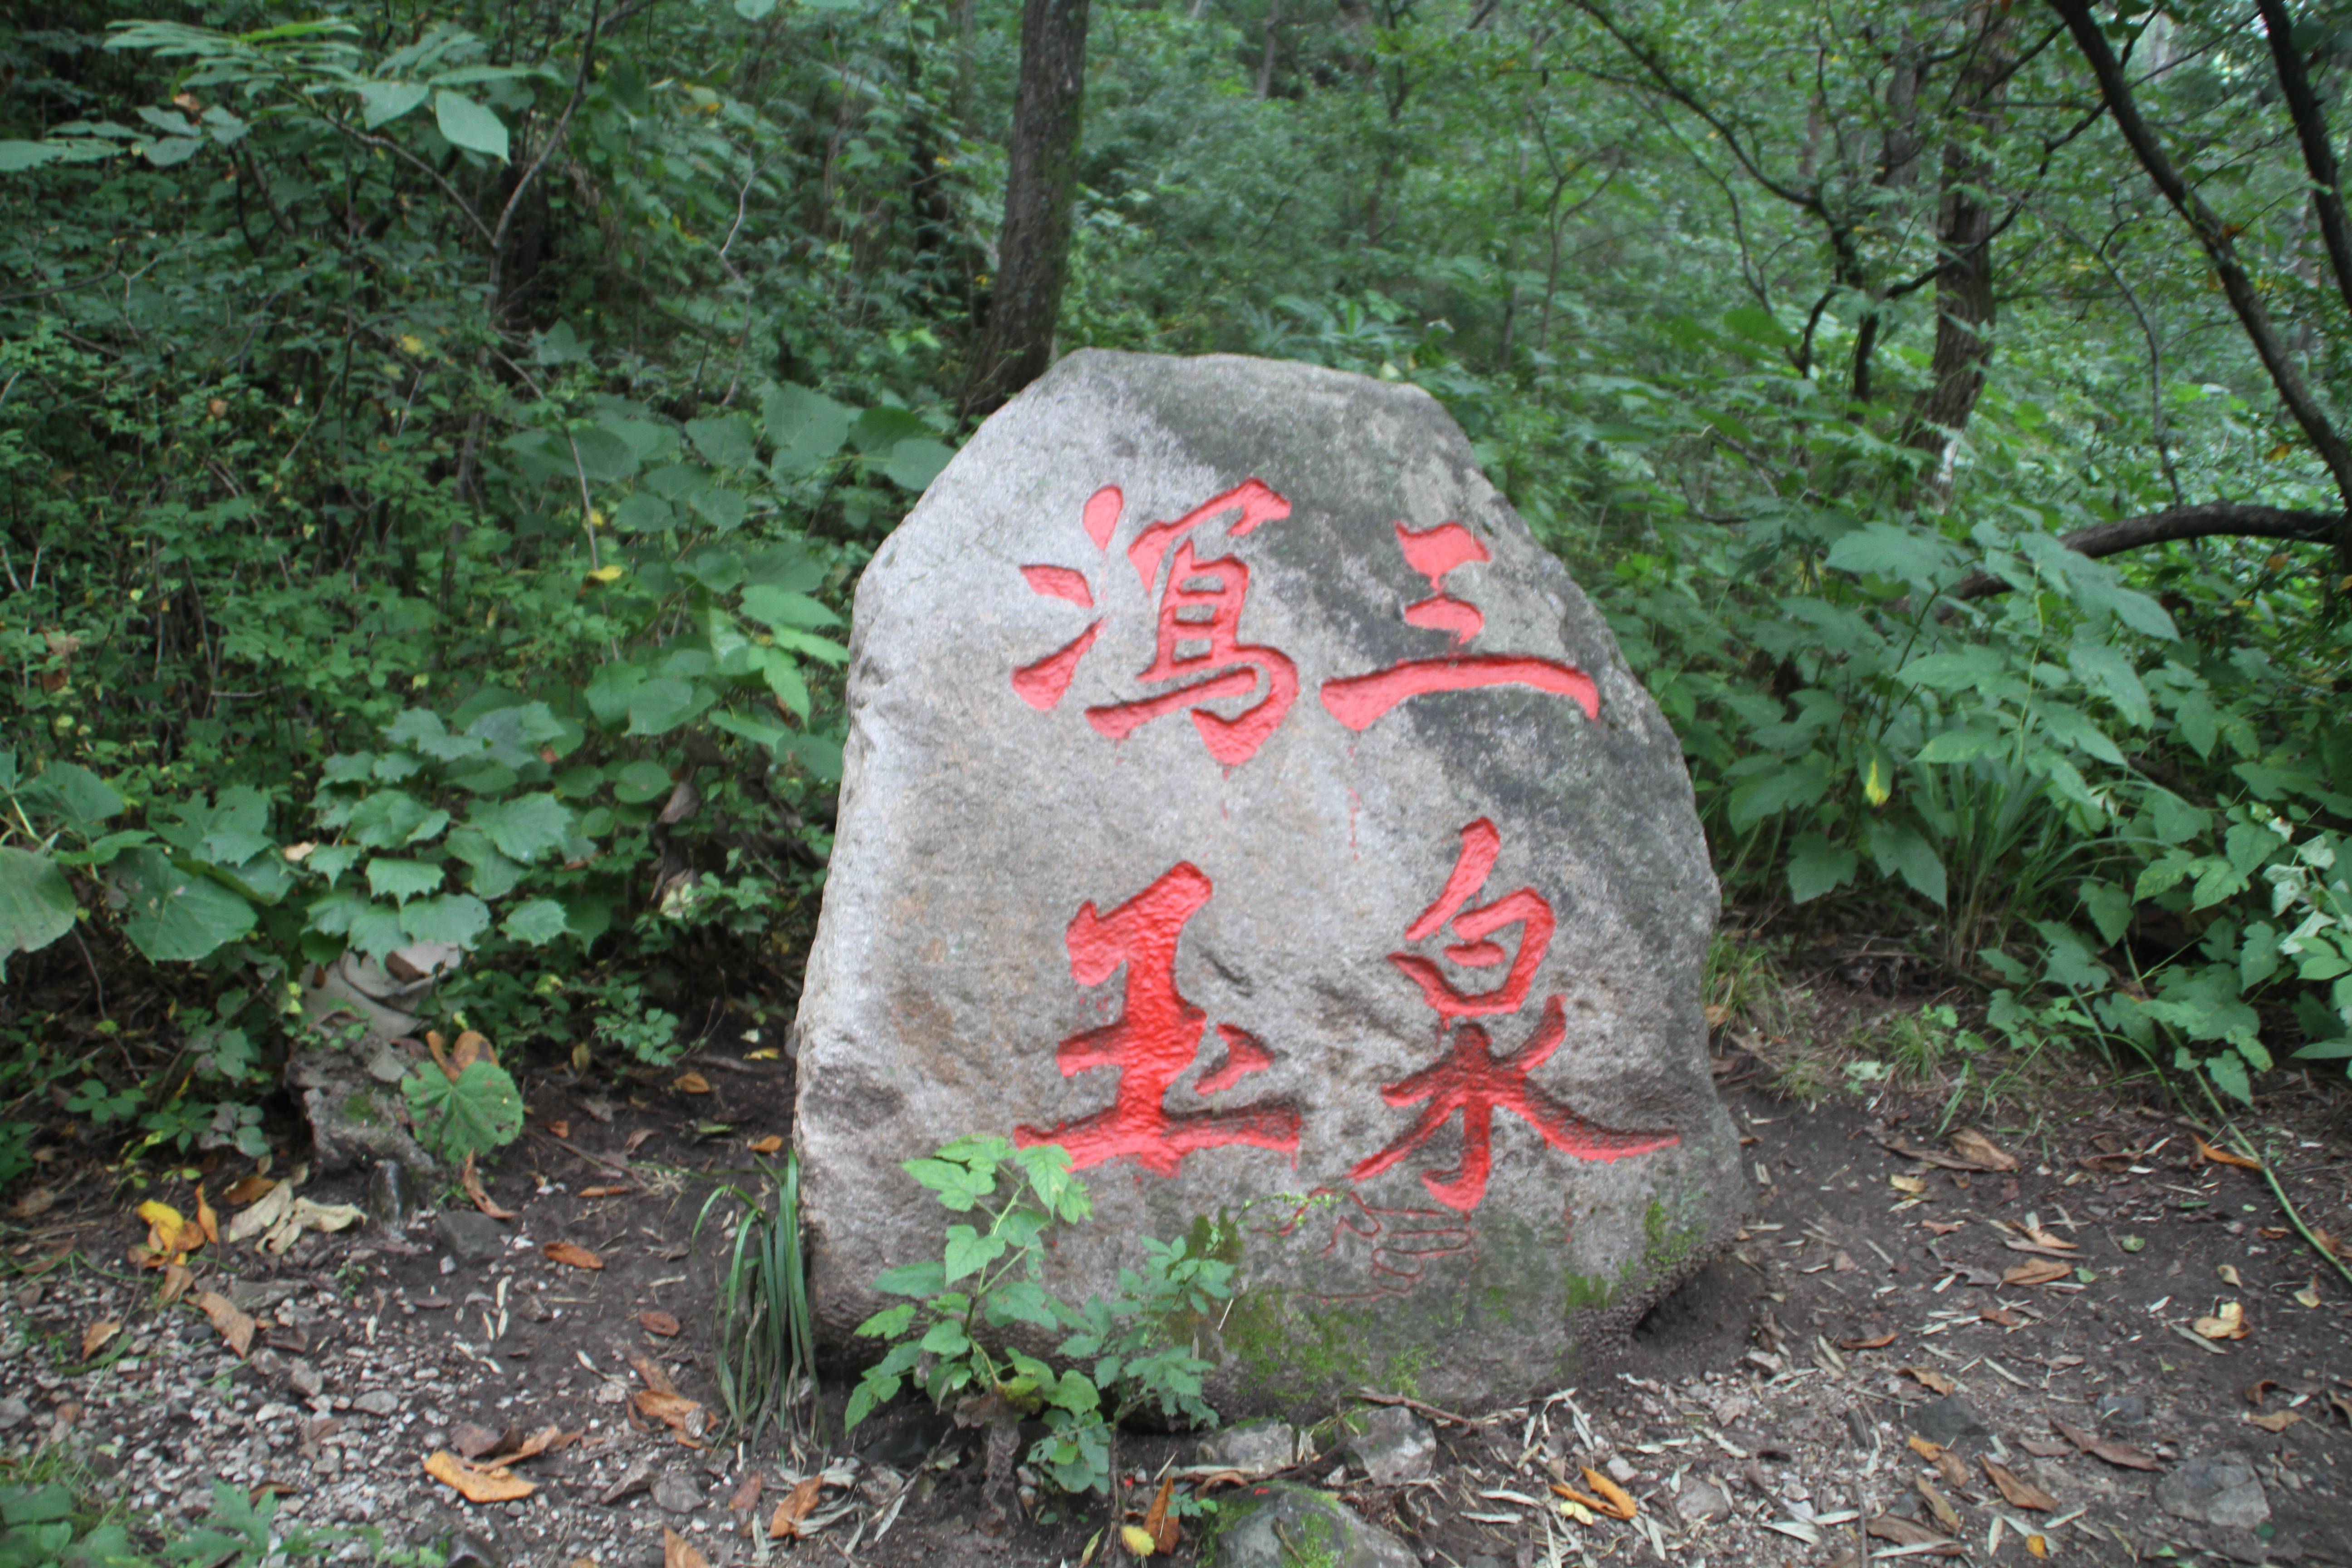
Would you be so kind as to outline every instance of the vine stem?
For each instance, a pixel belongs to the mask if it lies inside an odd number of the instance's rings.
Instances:
[[[2294,1230],[2317,1256],[2326,1260],[2348,1284],[2352,1284],[2352,1266],[2319,1240],[2303,1218],[2298,1208],[2285,1192],[2270,1163],[2262,1159],[2252,1143],[2228,1115],[2224,1114],[2200,1073],[2196,1079],[2217,1112],[2223,1134],[2243,1157],[2252,1160]]]

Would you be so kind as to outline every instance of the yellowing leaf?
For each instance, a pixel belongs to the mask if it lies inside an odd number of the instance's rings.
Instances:
[[[698,1550],[673,1529],[665,1528],[663,1568],[709,1568],[708,1559]]]
[[[150,1228],[148,1248],[161,1258],[170,1258],[189,1249],[194,1241],[185,1236],[191,1227],[178,1210],[158,1201],[150,1200],[142,1204],[137,1211],[139,1218],[146,1222]]]
[[[1130,1553],[1139,1558],[1149,1558],[1157,1551],[1157,1543],[1150,1533],[1139,1525],[1130,1523],[1121,1525],[1120,1539]]]
[[[2305,1287],[2294,1293],[2294,1300],[2299,1304],[2308,1309],[2318,1309],[2322,1304],[2322,1298],[2315,1289],[2315,1277]]]
[[[86,1330],[82,1340],[80,1361],[87,1363],[93,1359],[98,1352],[120,1333],[122,1325],[118,1319],[103,1319],[93,1323]]]
[[[604,584],[609,584],[618,580],[624,574],[624,568],[617,564],[610,564],[599,568],[586,574],[589,580]]]
[[[682,1074],[672,1083],[671,1088],[684,1093],[698,1095],[712,1093],[710,1083],[698,1072],[688,1071]]]
[[[748,1146],[750,1152],[761,1154],[772,1154],[780,1151],[782,1145],[782,1141],[780,1135],[772,1134],[752,1142]]]
[[[2242,1306],[2234,1300],[2222,1305],[2215,1314],[2198,1318],[2191,1326],[2198,1334],[2209,1340],[2243,1339],[2250,1331],[2244,1321]]]
[[[1913,1195],[1925,1194],[1927,1184],[1920,1178],[1906,1175],[1897,1174],[1890,1177],[1890,1184],[1898,1190]]]
[[[1601,1510],[1620,1521],[1631,1521],[1637,1511],[1637,1503],[1632,1496],[1607,1476],[1589,1467],[1581,1469],[1582,1478],[1601,1502]]]
[[[196,1207],[196,1226],[206,1241],[216,1245],[219,1238],[217,1216],[206,1199],[201,1184],[195,1189]]]
[[[552,1261],[572,1268],[588,1270],[600,1270],[604,1268],[604,1260],[594,1253],[569,1242],[550,1242],[542,1247],[543,1255]]]
[[[2192,1135],[2198,1155],[2206,1162],[2257,1172],[2263,1168],[2260,1161],[2210,1145],[2202,1139]]]
[[[446,1450],[435,1451],[424,1463],[425,1472],[459,1492],[467,1500],[478,1504],[518,1500],[530,1497],[538,1489],[535,1483],[509,1474],[501,1468],[475,1466]]]
[[[2232,1265],[2223,1264],[2217,1268],[2217,1275],[2224,1282],[2234,1288],[2242,1288],[2242,1281],[2238,1272]]]
[[[821,1489],[821,1478],[813,1476],[799,1481],[779,1504],[771,1520],[770,1539],[795,1539],[800,1534],[802,1523],[814,1510],[818,1501]]]

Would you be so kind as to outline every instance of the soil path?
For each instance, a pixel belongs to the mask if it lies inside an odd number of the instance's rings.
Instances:
[[[1749,1144],[1758,1209],[1742,1240],[1566,1387],[1520,1407],[1436,1414],[1437,1457],[1427,1474],[1380,1488],[1341,1460],[1339,1414],[1309,1434],[1318,1454],[1292,1476],[1333,1489],[1431,1563],[1811,1564],[1963,1553],[1972,1561],[2352,1563],[2352,1291],[2293,1233],[2260,1175],[2202,1157],[2189,1126],[2088,1093],[2064,1114],[1981,1128],[2014,1171],[1963,1170],[1931,1107],[1840,1100],[1811,1109],[1737,1087],[1726,1098]],[[707,1337],[723,1220],[692,1235],[713,1183],[757,1177],[751,1146],[788,1135],[789,1068],[728,1056],[690,1063],[683,1085],[613,1101],[558,1079],[532,1085],[530,1129],[488,1188],[513,1220],[488,1220],[453,1192],[398,1237],[373,1229],[307,1236],[281,1257],[225,1241],[196,1252],[189,1298],[160,1305],[156,1276],[123,1262],[144,1228],[105,1195],[102,1173],[47,1167],[0,1237],[13,1278],[0,1295],[0,1452],[14,1465],[81,1469],[96,1488],[182,1521],[204,1512],[213,1482],[279,1494],[282,1521],[378,1531],[388,1543],[457,1549],[456,1563],[635,1568],[670,1561],[847,1563],[882,1568],[1078,1563],[1109,1511],[1034,1496],[1002,1521],[981,1503],[977,1436],[906,1405],[859,1431],[854,1454],[709,1446],[703,1423],[719,1408]],[[2247,1124],[2310,1222],[2352,1234],[2352,1154],[2339,1091],[2313,1089],[2266,1104]],[[511,1469],[537,1488],[523,1500],[470,1504],[422,1468],[435,1451],[497,1453],[551,1426],[562,1436]],[[1132,1436],[1120,1448],[1137,1516],[1166,1471],[1195,1458],[1192,1438]],[[1585,1466],[1614,1478],[1639,1505],[1632,1521],[1563,1516],[1552,1482],[1587,1490]],[[244,1356],[191,1301],[209,1289],[256,1320]],[[808,1541],[768,1541],[775,1510],[809,1479]],[[2245,1337],[2216,1340],[2197,1330],[2234,1302]],[[1194,1480],[1178,1490],[1180,1510],[1215,1502],[1217,1487]],[[1175,1560],[1193,1561],[1203,1514],[1190,1512]],[[559,1241],[595,1254],[595,1270],[550,1258]],[[148,1195],[194,1212],[193,1192],[168,1183]],[[353,1536],[339,1555],[365,1561],[378,1549]],[[2241,1483],[2196,1504],[2198,1480]],[[638,1397],[667,1381],[675,1403]]]

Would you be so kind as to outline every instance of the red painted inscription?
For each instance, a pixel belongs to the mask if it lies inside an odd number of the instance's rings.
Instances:
[[[1462,1020],[1519,1011],[1555,932],[1555,917],[1549,903],[1532,888],[1523,888],[1484,904],[1465,908],[1482,888],[1498,855],[1501,837],[1491,822],[1481,818],[1463,828],[1461,853],[1441,895],[1406,931],[1407,941],[1425,942],[1448,927],[1462,940],[1443,950],[1444,958],[1467,968],[1490,968],[1509,963],[1505,980],[1490,990],[1472,993],[1455,987],[1433,961],[1412,952],[1391,953],[1391,962],[1415,982],[1440,1019],[1439,1039],[1446,1053],[1440,1060],[1381,1089],[1391,1106],[1424,1105],[1412,1127],[1350,1173],[1360,1182],[1380,1174],[1435,1137],[1458,1113],[1462,1121],[1460,1162],[1451,1170],[1422,1173],[1423,1184],[1439,1203],[1465,1213],[1482,1201],[1492,1164],[1492,1122],[1496,1109],[1507,1110],[1534,1126],[1549,1143],[1575,1158],[1603,1163],[1674,1145],[1679,1137],[1670,1131],[1622,1132],[1591,1123],[1529,1081],[1529,1074],[1551,1057],[1565,1038],[1564,1008],[1559,996],[1547,997],[1539,1024],[1516,1051],[1497,1058],[1486,1027]],[[1514,924],[1522,925],[1516,955],[1486,939]]]
[[[1404,661],[1381,670],[1324,681],[1319,692],[1326,709],[1347,728],[1360,731],[1410,698],[1438,692],[1509,686],[1524,687],[1575,700],[1590,719],[1598,720],[1599,698],[1593,680],[1575,666],[1532,656],[1461,653]],[[1432,595],[1405,606],[1402,619],[1417,627],[1446,633],[1456,649],[1463,648],[1484,629],[1484,617],[1475,605],[1444,591],[1444,576],[1459,567],[1490,560],[1486,547],[1459,523],[1449,521],[1417,533],[1397,523],[1396,537],[1409,565],[1429,580]]]
[[[1081,985],[1098,985],[1126,966],[1121,1016],[1110,1024],[1067,1037],[1058,1047],[1057,1063],[1065,1078],[1107,1067],[1120,1073],[1116,1097],[1108,1108],[1051,1128],[1019,1127],[1015,1140],[1024,1146],[1055,1142],[1066,1149],[1077,1169],[1128,1157],[1160,1175],[1176,1175],[1186,1155],[1213,1147],[1246,1144],[1297,1154],[1301,1114],[1286,1101],[1264,1100],[1229,1110],[1170,1111],[1166,1095],[1200,1056],[1206,1014],[1179,994],[1174,966],[1182,928],[1213,893],[1210,878],[1190,863],[1179,863],[1138,895],[1103,915],[1091,901],[1080,908],[1065,934],[1073,974]],[[1219,1026],[1226,1059],[1200,1081],[1202,1094],[1215,1092],[1271,1064],[1272,1058],[1252,1036],[1230,1026]]]
[[[1052,710],[1065,696],[1080,663],[1102,629],[1103,620],[1098,617],[1069,642],[1039,660],[1014,668],[1011,679],[1013,689],[1025,703],[1041,711]],[[1061,599],[1085,609],[1093,609],[1096,600],[1085,574],[1074,569],[1052,564],[1030,564],[1019,569],[1034,594]],[[1119,489],[1106,485],[1090,497],[1083,510],[1083,524],[1098,549],[1106,552],[1124,501]]]

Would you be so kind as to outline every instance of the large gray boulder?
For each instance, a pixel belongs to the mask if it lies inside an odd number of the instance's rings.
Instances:
[[[1076,1157],[1097,1217],[1055,1243],[1046,1283],[1073,1300],[1110,1289],[1143,1236],[1188,1237],[1240,1265],[1243,1293],[1196,1334],[1221,1411],[1307,1412],[1360,1386],[1407,1387],[1441,1405],[1518,1396],[1571,1376],[1579,1348],[1627,1324],[1721,1245],[1747,1202],[1736,1138],[1707,1074],[1700,973],[1718,901],[1678,743],[1584,595],[1477,470],[1467,440],[1421,390],[1297,364],[1084,352],[1069,357],[982,426],[874,558],[856,594],[839,826],[800,1015],[798,1136],[820,1331],[836,1347],[883,1300],[868,1284],[884,1268],[938,1255],[946,1215],[898,1164],[967,1133],[1058,1141]]]

